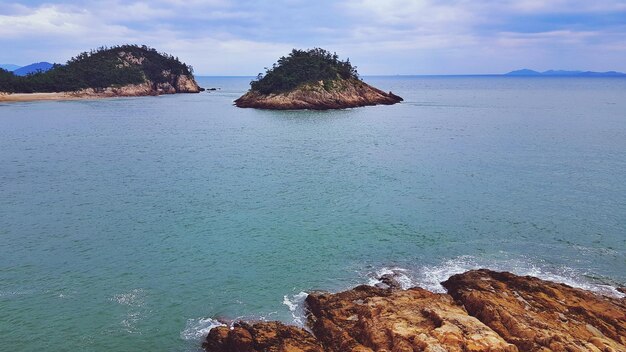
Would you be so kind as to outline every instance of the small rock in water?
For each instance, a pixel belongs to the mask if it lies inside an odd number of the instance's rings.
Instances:
[[[377,279],[381,282],[375,285],[377,286],[375,287],[392,289],[393,290],[402,288],[402,286],[398,279],[399,274],[398,276],[397,272],[392,274],[384,274]]]

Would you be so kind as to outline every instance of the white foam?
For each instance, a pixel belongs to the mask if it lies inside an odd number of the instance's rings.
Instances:
[[[453,275],[462,273],[471,270],[481,268],[481,266],[475,262],[474,258],[470,256],[463,256],[448,260],[439,265],[433,266],[425,266],[418,269],[416,276],[417,285],[432,292],[441,293],[445,293],[446,291],[440,283],[446,280]]]
[[[439,284],[453,275],[463,273],[467,271],[481,268],[485,268],[496,271],[507,271],[520,276],[531,276],[546,280],[560,283],[610,296],[621,297],[625,296],[613,287],[604,283],[594,282],[585,277],[585,273],[580,272],[572,268],[542,265],[540,265],[526,258],[520,258],[497,261],[493,260],[479,259],[472,256],[462,256],[445,261],[439,265],[431,266],[425,266],[418,269],[415,275],[417,286],[427,289],[433,292],[445,293],[447,291]]]
[[[395,280],[400,283],[402,289],[407,289],[416,286],[438,293],[446,293],[445,289],[441,284],[453,275],[477,269],[484,268],[496,271],[507,271],[520,276],[531,276],[546,280],[560,283],[614,297],[626,297],[626,295],[620,292],[614,287],[598,280],[593,280],[588,274],[572,268],[552,265],[537,262],[525,257],[507,258],[503,252],[504,259],[487,259],[466,255],[446,260],[439,264],[435,265],[408,268],[396,267],[384,267],[364,273],[364,277],[368,285],[375,286],[382,282],[378,279],[384,275],[393,275]]]
[[[144,302],[143,301],[143,295],[144,293],[142,289],[134,289],[130,291],[125,293],[123,293],[114,295],[110,300],[118,303],[123,305],[134,306],[142,306]]]
[[[180,334],[181,339],[186,340],[201,340],[207,336],[211,329],[221,326],[226,326],[226,324],[222,323],[217,320],[210,318],[199,318],[195,319],[189,319],[187,322],[186,327]]]
[[[130,334],[141,334],[141,331],[136,328],[137,323],[142,319],[142,314],[139,312],[129,312],[124,320],[122,320],[120,324],[121,324],[124,330],[125,331]]]
[[[293,323],[298,326],[303,327],[305,319],[304,306],[304,302],[309,293],[303,292],[298,292],[300,293],[291,296],[291,298],[287,295],[284,296],[282,303],[287,306],[293,318]]]

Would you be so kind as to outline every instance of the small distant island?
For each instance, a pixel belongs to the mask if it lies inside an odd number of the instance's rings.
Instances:
[[[521,70],[517,70],[504,74],[507,76],[514,76],[535,77],[539,76],[560,77],[626,77],[626,73],[619,72],[613,71],[604,72],[582,71],[553,70],[541,72],[537,71],[528,69],[522,69]]]
[[[70,60],[64,65],[55,64],[46,71],[40,70],[21,76],[0,68],[0,101],[12,101],[89,98],[95,97],[143,96],[182,93],[197,93],[201,90],[194,78],[192,67],[182,63],[179,59],[146,46],[124,45],[108,48],[104,47],[80,54]]]
[[[265,75],[259,74],[256,79],[250,83],[251,89],[244,95],[235,101],[236,107],[281,110],[311,109],[316,110],[340,109],[383,104],[390,105],[404,100],[391,92],[387,93],[371,86],[361,80],[356,69],[349,60],[343,61],[339,60],[338,55],[316,47],[316,49],[300,50],[295,49],[286,57],[281,57],[271,68],[267,69]]]

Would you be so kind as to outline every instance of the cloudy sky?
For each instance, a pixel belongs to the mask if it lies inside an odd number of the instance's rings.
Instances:
[[[146,44],[179,57],[194,67],[197,74],[216,75],[254,75],[294,48],[324,47],[352,60],[362,74],[433,74],[500,73],[520,68],[545,69],[626,70],[626,0],[346,0],[340,1],[312,0],[210,0],[94,1],[88,0],[0,1],[0,63],[26,64],[38,61],[64,62],[77,53],[101,46],[128,43]]]

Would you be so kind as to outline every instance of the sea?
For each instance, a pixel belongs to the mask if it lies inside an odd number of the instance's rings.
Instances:
[[[216,91],[154,97],[0,104],[0,351],[197,351],[210,328],[238,320],[276,320],[304,326],[303,301],[311,290],[339,291],[361,284],[373,284],[382,273],[397,273],[405,287],[418,286],[444,293],[439,283],[454,274],[479,267],[530,275],[616,296],[615,287],[626,285],[626,78],[605,78],[468,76],[365,76],[364,81],[405,98],[401,104],[330,111],[268,111],[236,108],[232,102],[249,88],[250,77],[198,77],[199,85]]]

